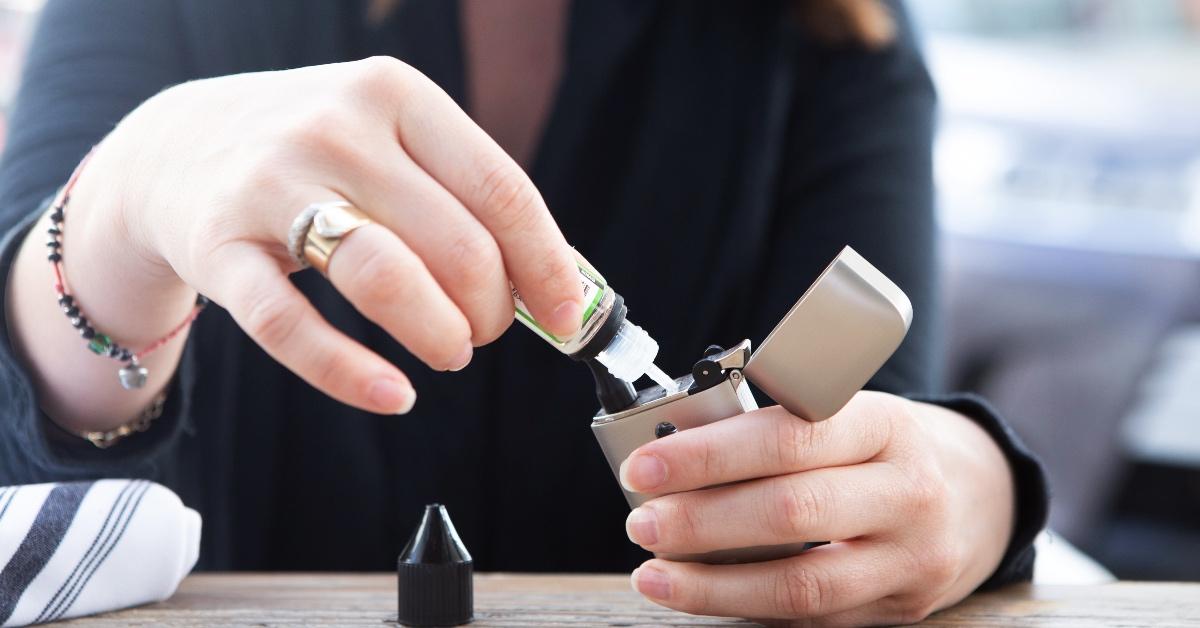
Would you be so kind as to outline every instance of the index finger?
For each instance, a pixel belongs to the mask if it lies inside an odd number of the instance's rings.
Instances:
[[[685,491],[731,482],[865,462],[880,454],[891,440],[894,405],[885,401],[886,396],[878,393],[860,392],[837,414],[825,421],[809,422],[794,416],[779,406],[772,406],[676,433],[644,445],[632,453],[620,466],[620,481],[631,492],[661,494]]]
[[[389,110],[394,121],[398,140],[412,159],[465,205],[491,233],[499,246],[509,276],[537,321],[554,335],[568,336],[578,331],[582,320],[584,297],[577,266],[570,248],[536,187],[516,162],[491,138],[438,86],[415,70],[396,61],[393,105]],[[388,61],[379,61],[387,73]]]
[[[412,408],[417,395],[407,377],[394,366],[372,351],[334,328],[287,278],[277,261],[266,253],[247,245],[227,246],[223,252],[225,265],[213,269],[214,285],[211,294],[215,302],[226,308],[239,326],[273,358],[313,386],[344,403],[379,414],[404,414]]]

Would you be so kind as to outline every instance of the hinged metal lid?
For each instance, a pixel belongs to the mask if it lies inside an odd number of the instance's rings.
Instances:
[[[811,421],[825,420],[837,412],[859,391],[893,353],[906,335],[912,316],[912,305],[902,290],[848,245],[823,272],[752,355],[744,371],[748,379],[791,413]]]

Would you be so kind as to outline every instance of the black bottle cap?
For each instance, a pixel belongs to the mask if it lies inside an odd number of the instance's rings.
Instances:
[[[444,506],[437,504],[427,505],[420,524],[398,558],[398,623],[410,626],[453,626],[468,623],[473,620],[473,569],[471,556],[459,537]]]
[[[578,361],[584,361],[594,359],[600,352],[606,348],[616,335],[626,318],[628,310],[624,303],[623,297],[618,293],[614,293],[614,299],[610,307],[609,314],[587,344],[574,353],[568,354],[569,358]]]

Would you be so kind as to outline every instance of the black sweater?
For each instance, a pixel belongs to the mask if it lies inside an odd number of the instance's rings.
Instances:
[[[675,375],[687,371],[706,345],[761,339],[842,246],[850,244],[899,284],[911,298],[916,314],[909,336],[868,387],[929,399],[936,379],[937,311],[930,154],[935,94],[905,24],[898,44],[878,53],[818,45],[804,36],[773,3],[577,0],[571,11],[564,79],[531,173],[565,234],[625,298],[632,318],[661,342],[660,364]],[[398,364],[412,379],[420,399],[408,417],[373,417],[328,399],[273,362],[218,307],[209,308],[195,324],[164,416],[148,431],[103,452],[84,442],[59,443],[39,410],[28,372],[0,337],[0,484],[105,476],[145,477],[170,486],[205,518],[201,567],[224,569],[388,569],[426,502],[445,502],[482,570],[628,570],[646,555],[623,535],[626,506],[587,424],[596,408],[589,373],[517,325],[459,373],[433,373],[350,307],[321,277],[308,270],[294,280],[333,323]],[[204,77],[390,54],[411,63],[465,103],[456,2],[409,0],[382,26],[365,27],[360,3],[323,0],[50,0],[36,30],[0,170],[0,227],[7,231],[1,278],[43,199],[62,184],[79,158],[137,104],[174,83]],[[1018,530],[996,583],[1030,575],[1032,537],[1045,521],[1044,481],[1035,461],[986,407],[962,395],[938,399],[980,422],[1001,444],[1016,471],[1020,497]]]

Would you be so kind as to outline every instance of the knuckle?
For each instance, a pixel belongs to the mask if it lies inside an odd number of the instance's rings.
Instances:
[[[269,347],[278,346],[291,337],[302,317],[301,311],[275,292],[253,294],[245,307],[244,326],[247,333],[258,340],[262,344]]]
[[[367,79],[385,78],[391,76],[400,68],[406,65],[396,58],[388,55],[375,55],[358,61],[363,77]]]
[[[904,498],[912,514],[926,521],[945,521],[950,515],[950,498],[945,477],[941,469],[931,458],[919,456],[905,462],[905,472],[907,480],[902,490],[905,494]]]
[[[495,231],[508,232],[520,232],[531,226],[536,218],[540,200],[540,195],[524,173],[514,163],[506,162],[489,167],[479,184],[479,197],[487,214],[491,217]]]
[[[550,248],[545,252],[540,261],[542,287],[545,292],[558,294],[569,290],[579,285],[577,265],[569,256],[559,254],[559,248]]]
[[[803,537],[807,530],[811,530],[813,525],[821,516],[826,500],[810,482],[794,481],[773,482],[768,485],[771,494],[764,502],[770,504],[768,518],[768,530],[779,539],[795,539]]]
[[[889,447],[896,435],[910,428],[915,420],[910,411],[908,402],[898,404],[885,402],[883,397],[872,395],[868,410],[869,419],[860,433],[866,448],[880,453]]]
[[[419,274],[427,272],[422,262],[416,256],[391,254],[387,248],[375,247],[361,253],[361,259],[355,258],[346,285],[347,295],[364,314],[396,333],[396,327],[391,327],[416,308],[432,306],[424,291],[415,287]],[[461,316],[428,315],[421,317],[431,322],[424,325],[408,326],[402,341],[434,368],[447,368],[458,365],[449,364],[457,357],[457,353],[470,339],[469,325]]]
[[[340,388],[342,383],[346,380],[347,374],[354,372],[353,366],[350,362],[348,352],[338,350],[323,356],[318,362],[314,380],[318,386]]]
[[[213,235],[226,232],[235,238],[249,237],[253,239],[258,237],[258,231],[268,224],[275,208],[280,206],[280,199],[294,199],[299,177],[298,170],[288,166],[289,162],[276,158],[277,151],[270,149],[240,158],[236,165],[237,174],[218,184],[218,188],[203,209],[197,216],[197,227],[203,230],[203,235]],[[201,241],[197,245],[203,247],[205,242]]]
[[[473,292],[497,281],[497,271],[503,267],[498,246],[494,240],[484,229],[470,229],[454,238],[449,246],[448,259],[454,274],[455,282]]]
[[[219,269],[226,258],[221,254],[242,235],[244,228],[239,225],[240,215],[235,212],[218,212],[206,211],[195,217],[193,236],[188,238],[184,244],[183,256],[190,269]]]
[[[726,475],[727,463],[719,447],[710,438],[702,438],[695,445],[687,458],[691,459],[700,472],[701,476],[698,480],[707,485],[720,483]]]
[[[670,540],[674,546],[686,547],[692,545],[700,536],[701,532],[700,528],[701,522],[691,507],[680,499],[664,499],[665,510],[663,519],[664,523],[664,537]]]
[[[936,605],[934,601],[921,598],[915,598],[910,600],[906,600],[897,606],[892,616],[892,622],[899,624],[915,624],[922,621],[937,610]]]
[[[697,614],[702,613],[706,610],[712,608],[712,591],[707,583],[690,586],[685,588],[685,595],[690,609],[692,613]]]
[[[363,253],[363,259],[353,268],[349,283],[364,308],[376,313],[390,311],[404,303],[408,299],[407,287],[416,270],[415,265],[385,254],[382,249],[374,249]]]
[[[486,323],[473,326],[471,342],[476,346],[480,346],[489,344],[502,336],[512,324],[514,319],[511,314],[503,317],[497,317],[495,322]]]
[[[499,249],[495,242],[486,231],[479,229],[469,229],[454,239],[451,245],[452,261],[459,270],[466,270],[494,263],[500,258]]]
[[[354,138],[362,135],[355,127],[356,123],[348,113],[336,106],[319,105],[280,122],[273,136],[274,140],[264,159],[275,172],[285,172],[289,170],[305,171],[315,167],[325,171],[372,171],[378,167],[365,158],[361,146]]]
[[[910,483],[909,496],[909,502],[916,511],[923,514],[935,516],[943,514],[948,501],[948,496],[944,485],[933,471],[918,470]]]
[[[931,588],[939,588],[956,580],[959,574],[963,560],[964,552],[954,544],[949,542],[932,544],[926,548],[920,561],[920,568],[926,581],[930,583]]]
[[[486,306],[472,309],[467,315],[471,334],[470,340],[473,345],[478,346],[489,344],[501,336],[512,324],[514,320],[513,309],[505,303],[497,306]]]
[[[288,193],[292,186],[292,182],[284,163],[273,154],[268,152],[248,159],[248,163],[242,168],[242,175],[229,195],[230,202],[245,202],[245,199],[288,198]]]
[[[503,266],[498,262],[466,268],[455,275],[454,293],[463,313],[467,318],[471,334],[471,342],[478,346],[487,344],[498,338],[507,330],[514,320],[514,308],[503,270]]]
[[[351,121],[350,116],[338,103],[324,102],[310,107],[296,116],[291,122],[290,130],[297,136],[303,138],[311,138],[315,141],[325,143],[341,135],[341,130],[348,126]]]
[[[814,425],[806,421],[799,421],[789,417],[785,417],[776,423],[775,437],[773,442],[769,444],[770,450],[768,454],[777,464],[780,469],[798,469],[807,452],[812,451],[814,435]]]
[[[411,79],[411,75],[416,72],[407,64],[393,57],[387,56],[373,56],[355,63],[356,71],[351,74],[350,90],[353,94],[370,99],[386,97],[397,94]]]
[[[920,423],[913,402],[895,396],[877,393],[869,397],[872,401],[872,410],[877,419],[871,422],[874,430],[870,435],[882,444],[890,442],[899,435],[912,433],[920,428]]]
[[[822,610],[831,596],[830,586],[817,570],[806,568],[794,562],[784,567],[776,580],[774,596],[774,605],[779,616],[798,618],[823,614]]]
[[[372,269],[364,268],[358,270],[358,290],[363,301],[369,304],[368,307],[375,311],[386,310],[405,301],[406,292],[404,288],[406,276],[411,275],[398,265],[387,265]]]
[[[897,434],[912,427],[909,422],[914,420],[909,408],[911,402],[895,396],[873,391],[861,391],[855,395],[847,406],[849,410],[860,417],[860,429],[856,432],[859,443],[864,449],[876,452],[884,452]]]

